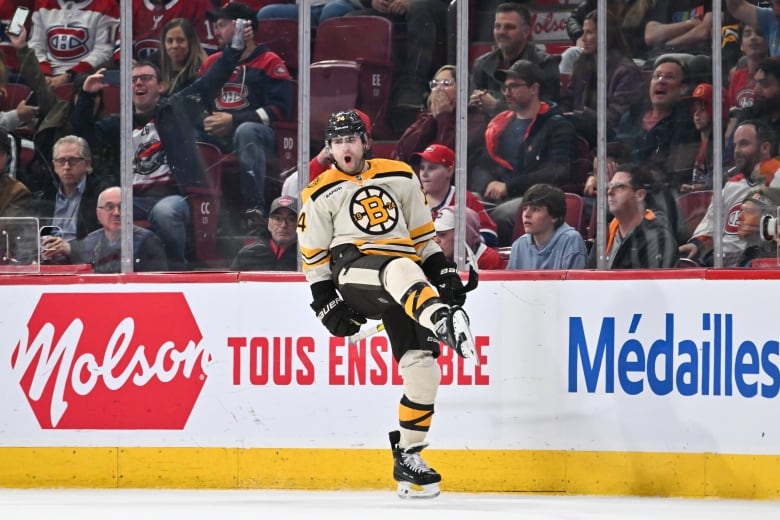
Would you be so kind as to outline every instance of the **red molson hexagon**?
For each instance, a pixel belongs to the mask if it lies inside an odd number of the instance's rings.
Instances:
[[[56,293],[42,295],[27,324],[27,338],[21,338],[12,355],[11,365],[41,427],[48,429],[183,429],[188,419],[207,377],[205,366],[211,358],[201,345],[202,335],[183,293]]]

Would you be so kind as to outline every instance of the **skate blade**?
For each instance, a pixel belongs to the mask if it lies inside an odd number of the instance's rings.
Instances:
[[[440,494],[440,488],[438,483],[434,483],[425,485],[418,485],[407,482],[398,482],[397,495],[403,499],[429,499],[438,497]]]
[[[459,331],[458,340],[463,357],[467,359],[473,359],[476,365],[480,366],[480,361],[474,347],[475,345],[475,341],[469,327],[468,319],[463,311],[459,310],[461,314],[453,317],[453,319],[457,319]]]

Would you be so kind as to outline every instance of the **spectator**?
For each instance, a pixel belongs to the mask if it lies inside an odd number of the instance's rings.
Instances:
[[[202,47],[207,54],[211,54],[217,51],[218,47],[217,40],[210,23],[206,18],[206,13],[214,7],[211,0],[132,0],[133,18],[133,41],[134,59],[139,60],[148,60],[154,52],[160,50],[162,30],[173,19],[182,18],[190,21],[196,32]],[[117,51],[114,56],[117,63],[119,55]]]
[[[441,144],[453,149],[455,148],[455,116],[456,94],[456,67],[452,65],[444,65],[436,73],[430,83],[430,93],[428,98],[426,111],[421,111],[414,122],[406,129],[397,143],[392,158],[406,162],[410,160],[413,154],[422,150],[429,145],[435,143]]]
[[[528,189],[523,199],[522,217],[525,234],[516,239],[512,245],[507,269],[528,270],[553,269],[581,269],[586,267],[588,253],[583,237],[578,231],[565,222],[567,208],[565,194],[560,188],[546,184],[535,184]]]
[[[29,204],[32,199],[32,194],[24,184],[8,174],[9,161],[11,154],[11,141],[7,132],[0,128],[0,217],[12,217],[29,216]]]
[[[419,178],[426,195],[434,220],[443,208],[455,205],[456,190],[453,181],[455,170],[455,152],[446,146],[438,144],[434,144],[429,146],[423,151],[412,156],[410,164],[417,167]],[[479,223],[478,229],[485,243],[491,246],[497,245],[497,226],[486,211],[481,201],[473,193],[466,191],[466,205],[478,215]]]
[[[530,12],[523,6],[511,3],[503,3],[496,8],[494,30],[495,49],[477,58],[472,68],[470,89],[469,105],[475,107],[489,119],[500,112],[506,110],[507,104],[502,90],[503,82],[497,75],[498,71],[508,69],[519,60],[525,60],[537,64],[543,72],[539,90],[539,98],[545,101],[557,101],[560,96],[560,76],[558,66],[551,56],[539,49],[530,42],[532,20]]]
[[[160,39],[161,50],[153,54],[149,60],[159,66],[166,87],[165,95],[170,95],[187,86],[195,80],[207,56],[201,44],[198,36],[191,22],[184,18],[174,18],[166,23],[162,31]]]
[[[742,109],[753,105],[755,90],[755,82],[754,75],[760,63],[769,56],[768,45],[762,34],[756,29],[751,26],[743,24],[740,34],[740,48],[744,57],[744,66],[740,66],[731,71],[728,87],[728,100],[730,109]]]
[[[188,187],[204,185],[205,181],[196,146],[196,128],[202,109],[201,99],[213,99],[219,88],[231,75],[238,61],[239,52],[228,46],[219,59],[203,76],[174,95],[160,99],[165,89],[159,69],[149,62],[138,62],[132,66],[133,134],[133,219],[147,220],[166,247],[169,269],[180,270],[186,266],[186,245],[190,214],[186,196]],[[91,143],[119,146],[121,126],[119,116],[114,114],[96,122],[93,113],[94,95],[106,85],[103,81],[103,69],[86,79],[77,101],[72,120],[73,128]],[[247,27],[244,32],[244,41],[253,39],[252,27]]]
[[[757,29],[764,37],[769,46],[769,56],[776,56],[780,54],[780,3],[772,0],[769,7],[759,7],[745,0],[725,0],[726,7],[733,17],[747,25]]]
[[[56,191],[44,193],[48,205],[46,216],[51,218],[51,225],[61,228],[65,240],[80,238],[101,227],[94,212],[99,194],[108,186],[102,179],[92,174],[91,150],[86,140],[75,135],[70,135],[59,138],[53,147],[52,160],[57,178]]]
[[[251,226],[264,227],[267,214],[265,195],[265,177],[267,173],[268,157],[274,151],[275,135],[271,123],[289,118],[292,101],[292,86],[291,77],[283,60],[264,45],[257,45],[254,40],[247,40],[237,68],[214,100],[211,113],[204,118],[202,128],[208,139],[218,144],[223,151],[234,151],[238,157],[243,199],[242,218]],[[252,31],[256,29],[257,22],[251,9],[242,3],[229,3],[222,8],[208,12],[207,18],[213,22],[219,44],[222,49],[230,47],[234,32],[236,18],[252,20]],[[217,52],[204,62],[203,70],[207,71],[222,54]]]
[[[423,151],[426,147],[432,144],[441,144],[453,149],[455,148],[455,130],[456,80],[456,67],[452,65],[444,65],[436,73],[430,83],[431,92],[428,97],[427,110],[420,112],[415,120],[404,132],[397,143],[392,158],[406,162],[410,161],[414,153]],[[468,108],[468,163],[471,167],[479,154],[484,151],[484,137],[485,123],[481,113],[472,108]]]
[[[688,105],[684,98],[689,79],[687,66],[675,57],[665,56],[657,60],[649,86],[649,107],[642,104],[635,104],[622,116],[617,128],[616,139],[624,144],[631,153],[631,162],[648,165],[652,170],[656,183],[678,190],[681,184],[688,181],[690,177],[690,165],[693,164],[698,144],[698,134],[693,124]]]
[[[632,164],[619,165],[615,174],[607,187],[607,201],[609,210],[614,217],[609,225],[606,240],[605,255],[609,269],[663,268],[676,267],[678,260],[677,243],[673,229],[664,215],[651,210],[646,200],[652,196],[653,179],[650,171],[643,166]],[[596,267],[597,253],[595,247],[591,250],[590,267]]]
[[[620,30],[628,45],[630,57],[642,62],[646,59],[647,49],[644,36],[646,24],[648,20],[649,12],[654,7],[654,0],[607,0],[607,9],[620,23]],[[567,33],[573,42],[581,37],[583,21],[586,15],[597,7],[597,0],[585,0],[576,7],[567,21]]]
[[[98,221],[102,227],[92,232],[83,238],[68,241],[61,237],[46,237],[42,254],[45,259],[59,254],[67,259],[67,263],[78,264],[91,264],[95,273],[121,273],[121,187],[109,187],[101,192],[97,200],[96,212]],[[160,239],[150,230],[133,225],[133,263],[135,272],[164,271],[168,269],[164,247]]]
[[[485,135],[487,155],[473,171],[469,189],[482,195],[483,199],[497,204],[490,214],[498,227],[498,246],[510,246],[513,229],[524,191],[532,185],[542,182],[561,187],[569,183],[572,157],[575,146],[575,133],[573,125],[562,115],[554,103],[549,104],[539,99],[543,75],[541,68],[534,63],[524,60],[517,60],[509,70],[496,71],[496,78],[504,82],[504,91],[509,109],[495,116],[488,125]]]
[[[564,97],[561,102],[561,111],[572,112],[569,116],[579,134],[588,139],[592,148],[596,146],[597,71],[597,38],[598,16],[595,10],[588,13],[583,22],[583,51],[576,63]],[[617,20],[608,12],[607,21],[607,79],[606,83],[607,99],[607,139],[613,139],[621,115],[628,111],[642,85],[643,80],[641,71],[631,58],[626,44],[619,29]]]
[[[713,88],[711,84],[704,83],[697,85],[692,94],[691,111],[694,125],[700,134],[700,143],[691,174],[690,181],[680,186],[680,193],[703,190],[711,190],[713,185],[713,102]],[[727,94],[724,88],[722,92],[722,108],[721,113],[724,120],[728,115]],[[730,162],[724,157],[724,168]]]
[[[506,261],[495,248],[486,245],[479,231],[479,217],[474,210],[466,208],[466,234],[465,238],[466,244],[471,250],[477,262],[477,269],[482,270],[497,270],[506,268]],[[455,249],[454,245],[456,221],[454,207],[448,206],[439,211],[434,220],[434,228],[436,232],[435,240],[448,260],[455,262]]]
[[[737,123],[749,119],[759,119],[765,122],[774,130],[775,134],[780,135],[780,57],[773,57],[762,60],[759,64],[754,74],[755,86],[754,102],[752,106],[744,108],[738,112],[736,117]]]
[[[110,61],[119,24],[119,4],[113,0],[92,0],[88,2],[61,2],[57,0],[37,0],[31,14],[32,26],[29,45],[34,51],[49,84],[54,87],[73,81],[76,75],[91,73],[100,66]]]
[[[370,0],[370,4],[370,8],[353,11],[348,15],[369,15],[386,17],[394,23],[394,27],[406,34],[406,42],[403,50],[398,49],[393,84],[390,116],[392,125],[401,131],[410,125],[409,113],[412,121],[422,106],[426,95],[428,81],[432,74],[441,64],[436,62],[437,49],[444,50],[446,45],[446,11],[449,0]],[[365,0],[363,4],[368,4],[369,0]]]
[[[271,204],[267,226],[269,237],[262,237],[257,241],[244,247],[240,250],[230,266],[231,270],[238,271],[255,271],[259,270],[280,271],[296,271],[298,258],[296,229],[298,214],[298,199],[286,196],[282,196],[275,199]]]
[[[762,34],[756,29],[750,26],[741,24],[739,41],[742,58],[739,63],[744,63],[731,70],[728,85],[728,101],[730,118],[725,133],[725,139],[727,143],[731,143],[734,128],[740,111],[752,107],[755,99],[756,83],[754,76],[761,62],[769,56],[768,45]]]
[[[364,7],[360,0],[313,0],[311,3],[311,25],[312,29],[316,29],[319,24],[330,18],[334,18],[343,16],[351,12]],[[298,20],[298,0],[294,4],[288,3],[269,4],[259,9],[256,16],[257,20],[274,19],[280,18]]]
[[[711,34],[712,24],[711,1],[705,0],[655,0],[654,5],[646,24],[644,33],[645,41],[648,47],[648,65],[652,65],[652,59],[664,54],[670,53],[709,56],[711,52],[712,38]]]
[[[774,240],[764,240],[763,232],[760,228],[763,215],[777,216],[777,209],[780,205],[780,188],[770,188],[763,185],[749,192],[742,202],[737,219],[737,233],[741,239],[745,241],[746,245],[738,263],[739,267],[750,267],[755,258],[777,258],[778,252],[778,243]]]
[[[734,163],[739,173],[731,178],[723,185],[721,201],[724,221],[722,245],[724,267],[733,267],[738,265],[741,257],[747,246],[746,241],[740,237],[735,226],[739,213],[741,202],[750,191],[763,184],[775,187],[780,183],[780,177],[775,180],[775,169],[767,170],[772,161],[768,161],[776,151],[776,135],[769,126],[756,120],[745,120],[738,125],[734,134]],[[704,266],[714,266],[712,238],[715,231],[714,224],[715,199],[712,200],[704,216],[694,231],[690,240],[678,247],[681,255],[691,259]]]
[[[85,75],[77,77],[73,84],[73,92],[70,99],[62,99],[48,83],[32,49],[27,44],[26,32],[23,28],[19,36],[9,35],[9,39],[16,50],[20,64],[20,74],[25,83],[30,87],[37,101],[38,110],[32,137],[35,154],[33,161],[18,171],[18,178],[24,182],[32,192],[40,195],[45,199],[54,200],[58,186],[52,160],[54,145],[60,138],[74,134],[71,124],[71,117],[76,96],[81,89]],[[104,147],[90,148],[92,175],[104,179],[107,185],[117,184],[119,180],[118,154],[116,150],[108,150]],[[94,98],[94,111],[97,117],[103,110],[102,94]]]
[[[38,115],[38,106],[27,105],[27,100],[21,100],[15,109],[0,112],[0,129],[10,132],[16,129],[23,124],[31,120]],[[0,50],[0,98],[5,97],[8,83],[8,70],[2,57],[2,53]],[[23,34],[26,30],[22,28]]]

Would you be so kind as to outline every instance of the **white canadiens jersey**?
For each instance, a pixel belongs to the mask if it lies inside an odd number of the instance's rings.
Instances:
[[[66,1],[62,0],[39,0],[32,14],[32,32],[29,41],[45,73],[60,74],[75,68],[79,72],[91,72],[94,68],[110,59],[113,52],[119,21],[118,4],[113,0]]]
[[[733,260],[737,260],[748,244],[748,240],[741,238],[738,234],[738,217],[742,202],[751,191],[758,188],[763,183],[750,181],[740,175],[724,183],[722,190],[722,196],[724,219],[722,246],[725,255],[729,255]],[[714,199],[694,232],[692,237],[712,237],[714,233]],[[766,184],[771,187],[780,187],[780,175],[775,175]]]
[[[302,192],[302,207],[298,222],[299,244],[302,256],[302,267],[308,281],[312,283],[331,279],[331,249],[339,245],[354,244],[362,253],[406,257],[418,262],[441,250],[433,239],[435,234],[430,210],[421,185],[413,170],[406,163],[385,159],[371,159],[367,171],[354,176],[348,175],[335,168],[325,171],[310,183]]]

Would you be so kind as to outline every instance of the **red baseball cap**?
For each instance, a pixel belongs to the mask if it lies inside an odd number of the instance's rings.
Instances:
[[[711,119],[713,115],[713,86],[708,83],[701,83],[696,86],[689,99],[696,100],[701,100]],[[722,89],[722,115],[724,120],[729,117],[728,96],[726,89]]]
[[[430,145],[422,152],[412,154],[410,161],[413,164],[418,164],[423,159],[436,164],[440,164],[446,166],[454,166],[455,160],[455,155],[454,151],[445,145],[437,144]]]

